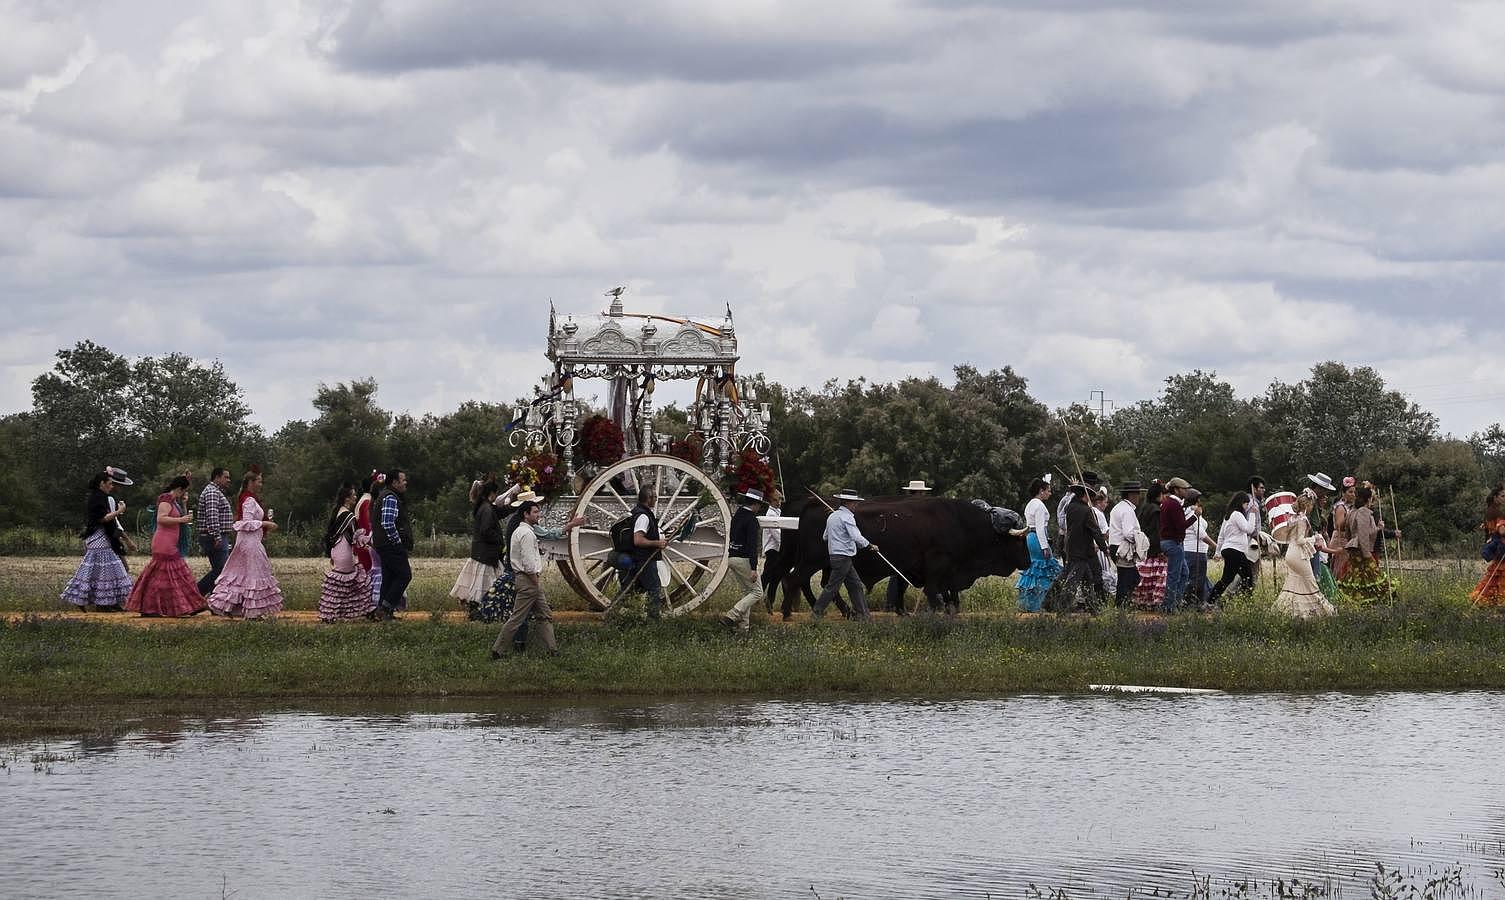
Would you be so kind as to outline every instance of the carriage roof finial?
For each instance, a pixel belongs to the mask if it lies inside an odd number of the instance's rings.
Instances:
[[[626,290],[626,286],[619,286],[605,293],[605,295],[613,298],[607,315],[614,317],[620,317],[624,315],[621,297]]]

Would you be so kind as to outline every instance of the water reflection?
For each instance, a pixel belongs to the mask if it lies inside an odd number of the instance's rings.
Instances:
[[[1127,887],[1191,890],[1193,873],[1210,874],[1226,885],[1237,879],[1301,878],[1345,885],[1349,896],[1365,896],[1375,860],[1425,873],[1456,865],[1472,886],[1505,891],[1491,871],[1505,865],[1505,781],[1494,746],[1505,722],[1505,695],[1465,693],[1200,697],[1033,696],[949,702],[630,702],[577,706],[520,702],[152,715],[122,738],[10,745],[0,777],[0,892],[8,896],[106,893],[212,896],[223,887],[238,897],[494,894],[506,896],[813,896],[1020,896],[1027,885],[1122,897]],[[87,836],[88,853],[63,853],[59,835]]]

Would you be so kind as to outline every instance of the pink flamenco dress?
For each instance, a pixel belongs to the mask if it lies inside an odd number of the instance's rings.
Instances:
[[[242,501],[240,515],[235,522],[236,540],[230,555],[209,599],[209,607],[214,614],[249,619],[272,617],[283,609],[284,597],[272,572],[263,541],[264,511],[253,495],[246,495]]]
[[[144,617],[181,617],[201,613],[206,607],[191,571],[178,549],[180,524],[164,524],[159,521],[152,536],[150,559],[138,577],[125,603],[125,610],[137,612]],[[183,516],[183,508],[170,492],[157,497],[157,504],[170,503],[175,516]]]
[[[319,619],[324,622],[351,620],[367,616],[375,609],[376,601],[371,592],[369,576],[356,557],[365,541],[356,527],[355,517],[349,512],[342,512],[336,522],[334,544],[330,551],[331,568],[325,574],[318,606]]]

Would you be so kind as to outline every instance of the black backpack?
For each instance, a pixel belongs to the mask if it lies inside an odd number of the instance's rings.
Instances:
[[[628,515],[614,523],[610,528],[610,535],[613,550],[621,554],[632,554],[635,549],[633,537],[633,528],[635,516]]]

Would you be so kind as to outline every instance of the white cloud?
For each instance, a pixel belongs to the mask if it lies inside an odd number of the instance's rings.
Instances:
[[[744,348],[743,370],[815,387],[829,379],[948,375],[956,363],[1015,367],[1050,404],[1084,400],[1096,388],[1123,402],[1154,395],[1167,374],[1214,368],[1248,392],[1328,358],[1378,365],[1397,385],[1435,400],[1445,427],[1463,433],[1500,417],[1482,395],[1505,327],[1496,323],[1505,276],[1505,70],[1496,51],[1505,16],[1491,4],[1270,0],[1233,7],[1196,2],[794,3],[577,3],[482,18],[465,2],[143,3],[82,5],[68,17],[0,0],[0,296],[10,328],[0,348],[0,411],[21,409],[55,348],[88,337],[123,353],[218,352],[266,425],[307,414],[315,384],[376,374],[385,404],[417,413],[524,393],[542,371],[547,301],[573,312],[599,309],[603,290],[626,281],[634,307],[717,318],[731,304]]]

